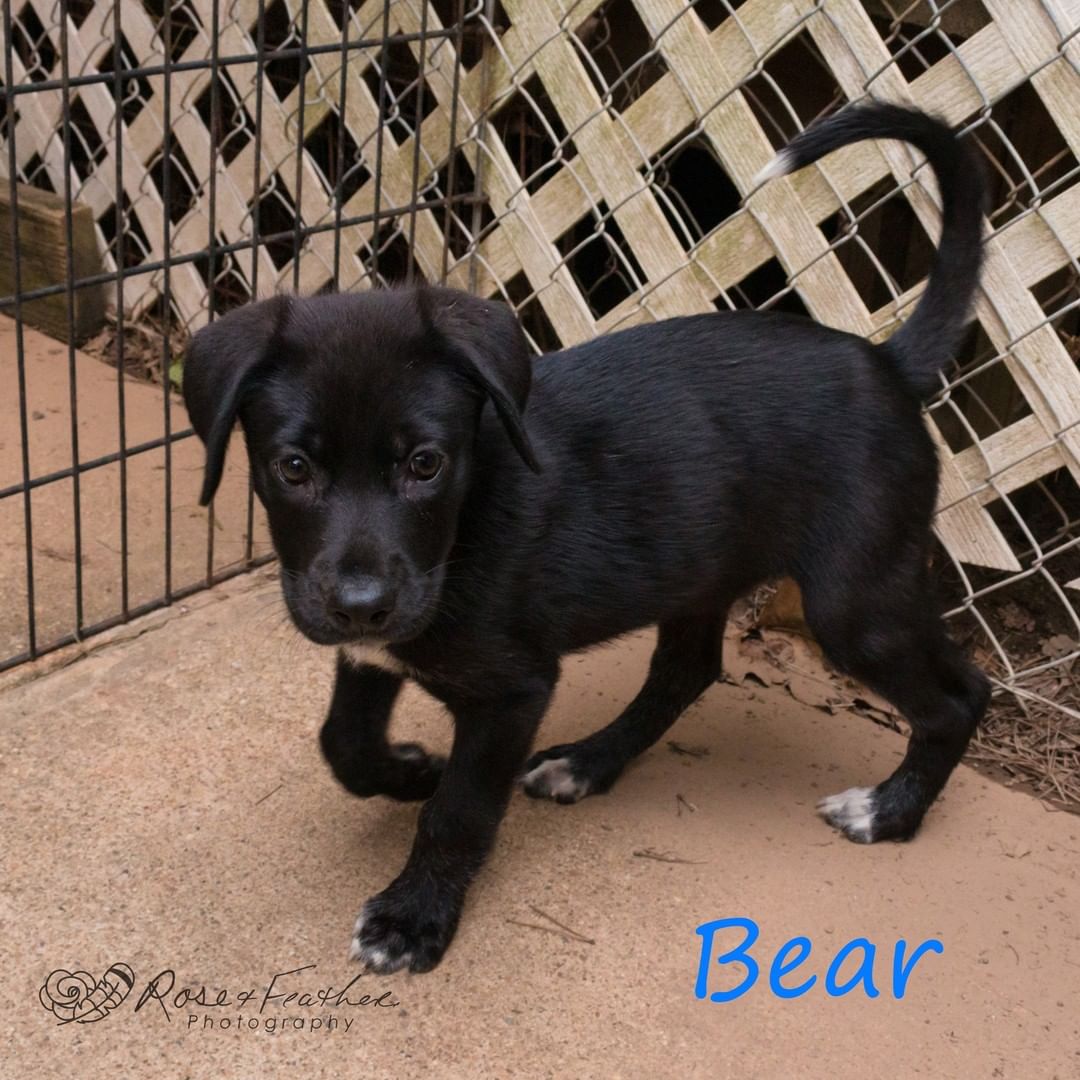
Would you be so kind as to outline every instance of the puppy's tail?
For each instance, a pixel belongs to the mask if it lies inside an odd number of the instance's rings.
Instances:
[[[973,148],[956,137],[948,126],[924,113],[893,104],[877,103],[848,108],[800,133],[759,176],[759,181],[793,172],[846,145],[867,139],[896,139],[910,143],[924,154],[937,177],[943,201],[943,229],[926,288],[913,313],[883,347],[910,388],[922,399],[930,395],[938,385],[937,375],[957,347],[967,322],[982,260],[982,218],[986,189],[980,163]]]

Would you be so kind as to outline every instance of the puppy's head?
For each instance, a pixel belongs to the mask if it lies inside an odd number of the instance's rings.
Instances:
[[[481,408],[490,399],[515,452],[535,471],[538,467],[521,418],[530,384],[530,362],[521,329],[509,308],[449,289],[425,287],[301,298],[279,296],[239,309],[198,332],[191,342],[183,374],[184,397],[194,429],[206,445],[206,467],[201,502],[207,504],[218,488],[231,429],[238,418],[244,430],[255,490],[267,511],[272,537],[281,562],[283,590],[293,620],[305,635],[323,645],[369,640],[390,643],[408,640],[421,632],[436,613],[447,559],[470,481]]]

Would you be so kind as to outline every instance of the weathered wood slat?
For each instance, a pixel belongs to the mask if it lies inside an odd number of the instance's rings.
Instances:
[[[66,203],[62,197],[18,183],[16,194],[18,225],[17,237],[21,292],[25,293],[37,289],[66,284],[70,275],[73,280],[101,272],[92,214],[86,205],[76,204],[71,209],[71,248],[68,244]],[[79,344],[99,330],[105,318],[105,297],[101,286],[73,289],[69,295],[67,291],[25,302],[21,305],[20,316],[25,322],[60,340]],[[5,181],[0,184],[0,296],[15,293],[16,238],[12,234],[10,184]]]

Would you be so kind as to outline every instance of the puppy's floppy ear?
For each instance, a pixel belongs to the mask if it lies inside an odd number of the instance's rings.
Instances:
[[[280,295],[236,310],[197,331],[189,345],[182,373],[182,392],[192,425],[206,447],[206,462],[200,504],[206,506],[213,497],[221,479],[228,442],[237,414],[241,393],[245,382],[266,358],[270,344],[284,326],[291,298]]]
[[[530,386],[532,364],[524,334],[512,309],[499,302],[482,299],[460,291],[442,287],[424,286],[416,293],[424,326],[439,337],[465,375],[489,397],[512,443],[524,462],[536,473],[542,471],[522,421]]]

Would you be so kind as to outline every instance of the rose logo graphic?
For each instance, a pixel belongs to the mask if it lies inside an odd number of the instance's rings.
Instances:
[[[84,971],[71,972],[64,969],[58,969],[50,973],[39,991],[39,999],[43,1007],[54,1014],[64,1024],[72,1022],[89,1023],[102,1019],[125,1000],[133,987],[134,973],[126,964],[116,963],[109,967],[103,976],[95,982],[92,976]]]

